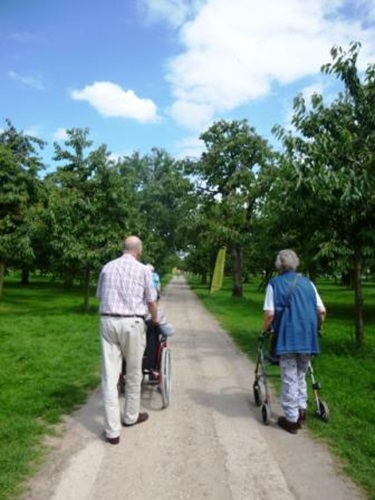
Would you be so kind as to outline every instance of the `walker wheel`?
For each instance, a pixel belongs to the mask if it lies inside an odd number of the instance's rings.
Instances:
[[[325,401],[324,401],[320,399],[318,401],[318,406],[317,415],[322,421],[327,422],[329,419],[329,409]]]
[[[255,404],[259,407],[262,406],[263,401],[263,397],[261,389],[258,382],[256,380],[253,385],[253,392]]]
[[[263,422],[265,425],[269,425],[271,417],[271,408],[269,404],[268,403],[264,403],[262,406],[261,410],[262,414],[262,418]]]

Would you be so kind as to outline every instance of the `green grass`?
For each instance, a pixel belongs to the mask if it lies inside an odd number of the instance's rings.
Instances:
[[[314,363],[315,376],[322,385],[320,396],[328,405],[330,412],[330,421],[326,423],[314,418],[308,418],[308,426],[314,435],[328,444],[331,450],[340,460],[343,470],[361,487],[367,492],[369,498],[375,499],[375,329],[375,283],[364,285],[365,311],[365,345],[361,348],[356,347],[354,340],[354,324],[353,291],[348,288],[341,287],[328,280],[320,280],[317,284],[328,313],[321,341],[321,355],[315,358]],[[262,327],[262,310],[264,294],[258,290],[259,281],[255,280],[244,287],[244,295],[242,299],[231,298],[231,280],[225,279],[223,289],[213,294],[192,278],[190,284],[207,309],[215,315],[225,330],[229,332],[238,346],[254,360],[256,356],[258,337]],[[311,404],[310,415],[313,415],[314,408]]]
[[[43,438],[46,434],[55,432],[56,425],[64,414],[68,414],[84,402],[89,392],[99,383],[100,351],[96,300],[92,299],[90,314],[81,313],[82,293],[79,289],[67,291],[58,283],[39,280],[24,288],[8,277],[0,303],[0,499],[5,500],[16,499],[21,494],[26,479],[36,471],[44,456]],[[322,341],[322,354],[314,362],[315,373],[323,386],[321,395],[330,408],[331,420],[326,424],[310,417],[308,425],[317,438],[325,440],[341,460],[345,471],[375,499],[375,459],[375,379],[374,372],[375,350],[375,286],[371,284],[365,286],[365,301],[366,347],[358,350],[353,343],[353,294],[351,290],[339,287],[328,281],[321,281],[318,286],[328,310],[328,316]],[[231,333],[237,344],[254,359],[262,323],[263,293],[257,290],[257,281],[244,286],[244,299],[232,299],[230,282],[226,281],[222,291],[210,295],[207,289],[193,283],[193,288],[206,306],[219,320],[224,328]]]
[[[24,288],[11,280],[7,280],[0,303],[0,346],[0,499],[15,499],[22,491],[24,480],[32,474],[40,463],[44,453],[43,438],[46,434],[54,432],[54,425],[61,420],[62,415],[70,413],[85,401],[89,391],[99,384],[100,353],[96,305],[93,300],[92,311],[88,314],[81,313],[82,293],[77,289],[66,292],[59,283],[38,282]]]

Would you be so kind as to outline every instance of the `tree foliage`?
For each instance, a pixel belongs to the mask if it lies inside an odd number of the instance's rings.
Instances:
[[[100,266],[121,253],[121,240],[132,232],[144,240],[145,260],[154,264],[162,274],[183,261],[184,268],[200,274],[205,281],[212,272],[218,249],[225,245],[232,258],[225,267],[233,276],[232,296],[242,297],[242,281],[252,273],[263,272],[264,284],[273,271],[274,256],[281,247],[294,247],[301,258],[302,270],[308,272],[313,279],[320,272],[340,274],[354,285],[356,338],[360,344],[364,340],[362,286],[361,280],[363,273],[374,269],[375,201],[375,116],[372,108],[375,101],[375,65],[368,65],[364,73],[358,69],[359,43],[352,43],[348,50],[332,47],[330,62],[322,67],[322,73],[339,81],[341,90],[334,99],[327,101],[320,94],[314,94],[309,102],[298,94],[293,103],[292,132],[275,125],[274,130],[283,147],[277,154],[246,120],[218,121],[200,135],[206,149],[198,160],[177,160],[156,146],[147,156],[136,153],[113,161],[105,145],[94,148],[87,129],[70,129],[63,145],[54,143],[56,170],[42,179],[39,172],[43,166],[37,151],[44,143],[17,131],[8,120],[6,130],[0,133],[0,290],[6,264],[26,271],[35,268],[63,277],[67,283],[80,279],[85,289],[84,306],[88,308],[89,284],[97,277]]]
[[[294,113],[292,122],[296,129],[297,134],[287,133],[279,128],[278,132],[286,147],[287,157],[286,161],[295,180],[295,187],[306,208],[313,209],[310,213],[310,228],[317,230],[320,255],[333,259],[338,255],[348,255],[351,259],[350,267],[352,272],[355,294],[356,318],[356,338],[360,344],[363,339],[363,324],[361,279],[365,257],[368,251],[374,245],[375,213],[374,199],[375,175],[374,164],[375,142],[375,120],[372,107],[375,97],[375,65],[368,66],[362,80],[357,65],[359,44],[353,42],[348,51],[335,47],[331,50],[332,62],[322,67],[322,72],[336,76],[343,82],[344,88],[331,103],[326,104],[322,96],[317,94],[312,97],[310,109],[306,104],[305,100],[301,95],[296,98],[294,104]]]
[[[30,224],[30,210],[37,205],[42,194],[43,185],[37,175],[43,166],[37,150],[45,145],[42,141],[27,135],[15,128],[9,120],[7,120],[7,127],[0,135],[0,182],[1,186],[0,199],[0,295],[2,291],[4,274],[7,265],[16,265],[23,267],[32,265],[35,257],[32,242],[34,226]]]
[[[249,126],[246,120],[229,122],[222,120],[213,124],[201,137],[207,147],[199,162],[192,164],[191,172],[197,177],[197,188],[202,196],[202,202],[208,211],[212,205],[216,206],[216,220],[212,222],[211,230],[214,239],[227,246],[232,256],[233,282],[233,296],[242,297],[243,250],[250,244],[252,235],[252,224],[257,208],[259,200],[268,186],[263,172],[271,167],[272,152],[266,140],[257,134],[254,128]]]

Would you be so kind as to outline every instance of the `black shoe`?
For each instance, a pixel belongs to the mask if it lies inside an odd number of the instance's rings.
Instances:
[[[288,421],[285,417],[281,416],[283,417],[279,417],[278,421],[278,425],[282,428],[288,432],[293,434],[297,434],[298,428],[299,428],[299,424],[296,422],[292,422]]]
[[[149,417],[148,413],[146,412],[142,412],[144,413],[139,413],[138,416],[137,420],[133,423],[129,424],[125,423],[121,424],[125,427],[128,427],[145,422]]]
[[[114,445],[115,445],[119,444],[120,440],[120,436],[112,438],[106,437],[106,441],[111,444]]]

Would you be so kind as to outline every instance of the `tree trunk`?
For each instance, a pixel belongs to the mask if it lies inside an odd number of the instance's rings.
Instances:
[[[350,272],[343,272],[341,275],[341,284],[345,286],[352,287],[353,287],[353,281],[352,276]]]
[[[362,274],[362,257],[361,252],[357,249],[354,256],[354,267],[353,280],[354,284],[355,306],[355,337],[357,345],[362,345],[364,341],[363,307],[362,280],[361,276]]]
[[[65,271],[64,280],[64,288],[68,290],[72,288],[73,288],[75,273],[72,269],[68,269]]]
[[[4,282],[5,270],[5,263],[4,261],[0,261],[0,296],[2,296]]]
[[[243,264],[243,255],[242,248],[238,247],[233,247],[232,251],[233,273],[233,286],[232,295],[233,297],[242,298],[243,294],[242,276]]]
[[[84,302],[83,306],[84,312],[88,312],[89,310],[90,289],[90,268],[88,264],[85,268],[84,279]]]
[[[311,263],[310,264],[308,270],[308,274],[309,278],[312,282],[316,282],[317,278],[317,268],[315,264]]]
[[[29,270],[26,268],[22,268],[21,281],[21,285],[25,286],[29,284]]]
[[[201,283],[202,285],[206,285],[208,282],[207,277],[207,273],[203,272],[201,274]]]

